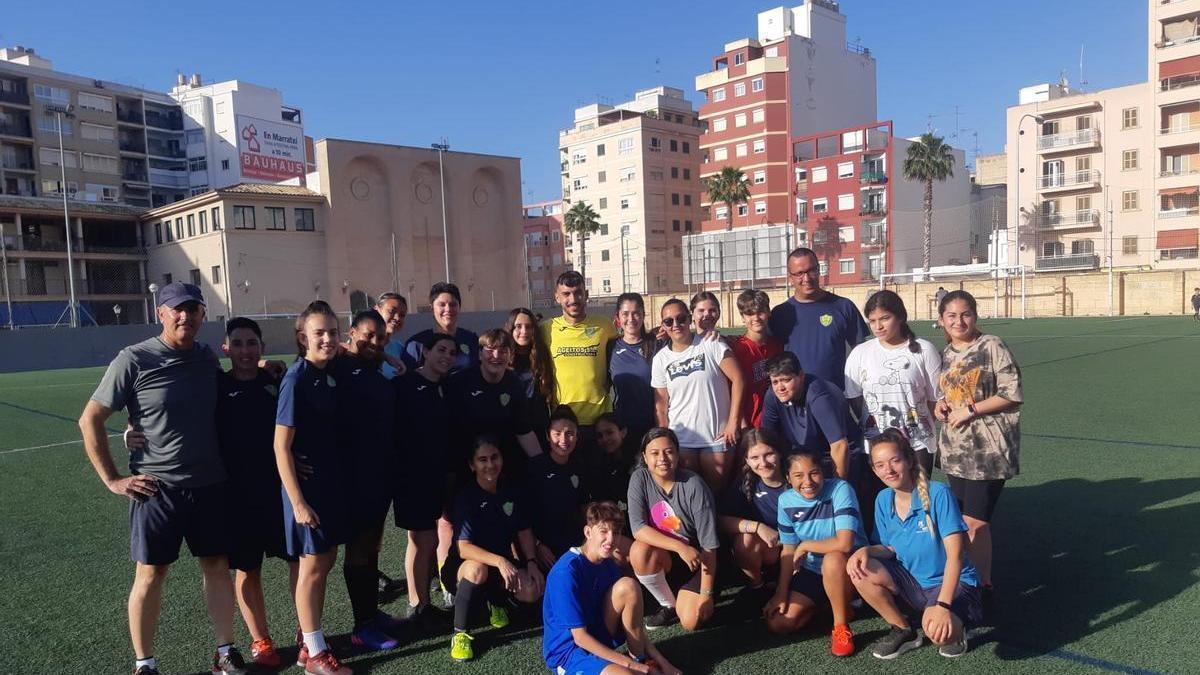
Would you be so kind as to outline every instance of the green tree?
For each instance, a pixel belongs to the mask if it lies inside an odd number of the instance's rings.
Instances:
[[[931,266],[932,244],[933,184],[935,180],[941,182],[953,176],[954,157],[951,146],[945,143],[943,138],[935,136],[931,133],[925,133],[917,141],[908,147],[902,170],[905,179],[924,182],[924,194],[923,201],[924,219],[922,235],[923,245],[922,253],[923,270],[927,272]]]
[[[723,202],[727,208],[727,231],[732,229],[734,206],[748,201],[750,194],[750,184],[744,173],[736,167],[727,166],[722,168],[718,174],[705,178],[703,182],[704,188],[712,202]]]
[[[582,201],[575,203],[564,215],[564,231],[569,234],[575,234],[579,243],[579,271],[586,281],[586,240],[588,236],[599,231],[602,225],[596,211],[589,205]]]

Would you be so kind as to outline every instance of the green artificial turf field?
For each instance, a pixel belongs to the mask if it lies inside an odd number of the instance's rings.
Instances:
[[[841,661],[828,655],[828,622],[792,638],[769,636],[761,622],[737,614],[729,605],[734,588],[725,590],[710,628],[686,635],[676,627],[652,634],[666,655],[687,673],[847,672],[870,668],[919,673],[948,670],[1046,672],[1195,672],[1200,654],[1195,632],[1200,611],[1200,554],[1195,540],[1200,516],[1200,428],[1195,419],[1200,403],[1200,325],[1189,317],[982,321],[985,330],[1005,337],[1023,369],[1026,403],[1023,414],[1022,475],[1007,485],[996,515],[996,582],[1002,604],[997,628],[976,632],[968,655],[952,663],[926,647],[885,666],[861,649],[885,630],[874,614],[853,622],[861,652]],[[125,605],[133,566],[128,561],[127,504],[104,489],[82,453],[75,421],[102,368],[0,375],[0,571],[0,673],[131,672]],[[509,629],[476,631],[476,661],[462,665],[449,661],[447,636],[409,643],[392,652],[349,656],[349,606],[339,573],[331,577],[325,625],[338,650],[358,673],[541,673],[539,626],[515,622]],[[184,552],[167,585],[156,653],[163,673],[205,672],[214,645],[201,597],[198,567]],[[289,645],[295,624],[282,563],[269,560],[265,570],[270,618],[277,644]],[[402,536],[389,527],[381,568],[397,577],[403,570]],[[406,601],[390,597],[385,609],[403,615]],[[239,642],[245,650],[248,638],[238,619]],[[124,426],[120,416],[109,423],[113,431]],[[916,327],[927,338],[934,332],[925,324]]]

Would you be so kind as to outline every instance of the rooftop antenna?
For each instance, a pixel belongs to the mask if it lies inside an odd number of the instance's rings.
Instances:
[[[655,61],[655,71],[656,75],[662,74],[661,73],[661,58],[656,58]]]
[[[1084,45],[1081,43],[1079,66],[1079,85],[1080,91],[1085,91],[1088,83],[1084,74]]]

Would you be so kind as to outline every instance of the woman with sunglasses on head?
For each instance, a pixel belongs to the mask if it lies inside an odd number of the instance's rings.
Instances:
[[[661,308],[662,324],[671,341],[655,355],[652,366],[652,385],[655,390],[656,417],[659,425],[671,429],[679,438],[683,466],[698,471],[713,492],[720,492],[724,485],[731,448],[737,443],[743,392],[743,376],[733,353],[722,340],[707,340],[693,332],[689,308],[681,299],[670,299]]]

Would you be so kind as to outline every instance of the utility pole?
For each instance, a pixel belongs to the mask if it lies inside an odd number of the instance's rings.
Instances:
[[[10,331],[14,329],[14,324],[7,266],[6,243],[5,239],[4,224],[0,221],[0,269],[3,273],[3,287],[7,312],[7,326]]]
[[[438,151],[439,167],[439,175],[441,190],[441,202],[443,233],[444,251],[445,279],[446,283],[451,281],[449,262],[448,245],[448,234],[446,210],[445,197],[445,185],[444,176],[443,153],[448,151],[450,147],[444,137],[441,143],[435,143],[430,146]]]
[[[73,117],[70,105],[65,107],[53,106],[46,107],[56,114],[60,161],[60,173],[61,179],[60,190],[62,197],[68,273],[68,305],[67,309],[70,327],[77,328],[79,324],[78,307],[76,300],[74,274],[72,234],[70,223],[68,207],[68,191],[65,173],[65,153],[63,145],[63,135],[62,126],[64,117]]]
[[[1113,265],[1114,263],[1114,254],[1113,211],[1111,197],[1108,200],[1108,283],[1109,299],[1109,316],[1115,316],[1114,273]]]

